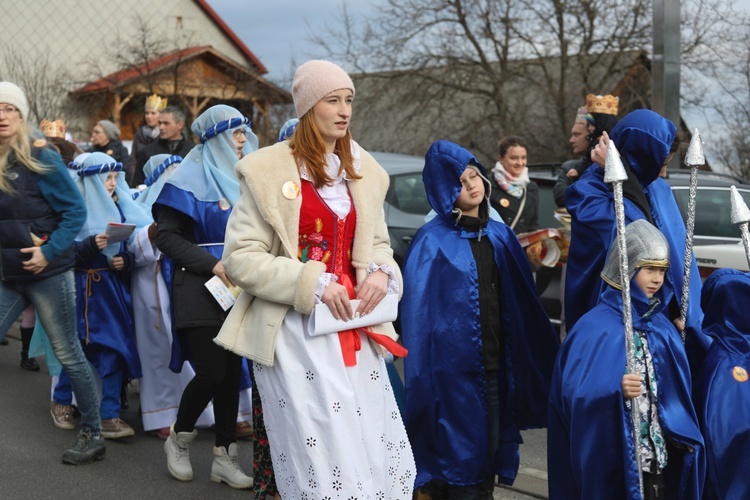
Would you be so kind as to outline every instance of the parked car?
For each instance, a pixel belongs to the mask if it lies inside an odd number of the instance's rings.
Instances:
[[[372,155],[390,176],[390,184],[384,205],[385,218],[395,259],[398,264],[402,265],[408,246],[417,230],[424,224],[424,217],[431,209],[426,194],[422,178],[422,172],[424,165],[423,157],[373,151]]]
[[[712,271],[722,268],[733,268],[748,271],[748,265],[738,227],[731,223],[730,187],[734,184],[750,206],[750,184],[738,178],[724,174],[699,171],[696,195],[696,209],[693,250],[701,277],[705,279]],[[554,217],[555,204],[552,189],[557,179],[560,163],[529,164],[530,177],[539,185],[539,209],[540,227],[559,227],[559,223]],[[554,324],[560,324],[561,311],[560,296],[561,263],[555,268],[544,268],[537,272],[537,287],[541,300]],[[670,186],[685,223],[689,198],[689,186],[690,172],[686,170],[669,170],[666,179]],[[671,257],[682,262],[683,255]]]

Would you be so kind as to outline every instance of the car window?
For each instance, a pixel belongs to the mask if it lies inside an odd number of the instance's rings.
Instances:
[[[696,192],[695,236],[701,236],[735,238],[741,238],[739,228],[731,222],[731,211],[730,192],[728,188],[699,187]],[[689,187],[673,187],[673,193],[683,217],[686,221],[687,210],[689,199]],[[750,204],[750,191],[740,190],[745,202]]]
[[[560,226],[561,224],[554,216],[554,211],[558,208],[555,204],[552,185],[538,184],[539,192],[538,217],[540,228],[555,228]]]
[[[426,195],[421,172],[417,173],[392,176],[388,201],[392,206],[404,212],[419,215],[426,215],[431,209]]]

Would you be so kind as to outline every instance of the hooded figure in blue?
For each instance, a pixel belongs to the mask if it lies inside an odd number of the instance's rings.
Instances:
[[[654,224],[667,239],[673,260],[664,285],[674,294],[673,302],[663,310],[672,319],[679,317],[679,306],[684,270],[681,258],[675,256],[684,256],[686,231],[681,214],[668,184],[659,174],[671,158],[676,129],[673,123],[652,111],[641,109],[629,113],[613,129],[609,137],[615,144],[629,173],[629,179],[623,185],[626,224],[638,219],[645,219]],[[565,290],[565,318],[568,331],[572,329],[578,319],[597,304],[606,286],[599,278],[610,244],[616,233],[613,193],[610,185],[604,182],[604,169],[595,165],[584,173],[579,180],[566,190],[566,200],[572,221]],[[690,295],[686,324],[688,338],[697,341],[701,351],[707,349],[710,342],[700,331],[702,318],[700,303],[701,280],[694,258],[691,267]]]
[[[545,427],[549,383],[559,341],[539,301],[528,260],[512,230],[506,225],[489,218],[489,187],[485,170],[468,150],[448,141],[437,141],[426,153],[423,177],[428,199],[437,215],[418,230],[409,248],[404,267],[404,292],[400,307],[403,341],[409,352],[405,360],[406,409],[404,419],[417,465],[416,488],[431,483],[427,489],[480,487],[480,495],[491,495],[494,473],[503,483],[513,484],[519,464],[520,429]],[[473,168],[484,184],[484,195],[479,202],[478,217],[467,217],[456,208],[459,197],[466,190],[462,186],[462,174]]]
[[[547,453],[548,457],[548,479],[550,499],[641,499],[634,447],[630,400],[625,398],[624,389],[627,367],[619,257],[619,245],[615,239],[600,277],[608,284],[597,306],[579,319],[564,341],[557,359],[550,392]],[[679,333],[673,324],[661,311],[670,300],[671,289],[663,286],[670,253],[666,238],[652,225],[642,219],[627,225],[626,231],[636,372],[636,398],[641,418],[640,448],[644,475],[644,498],[701,499],[705,475],[705,458],[703,441],[691,397],[691,377],[686,352]],[[661,496],[653,496],[654,484],[658,485]]]
[[[78,332],[87,359],[93,364],[102,380],[102,396],[100,411],[105,437],[120,437],[133,434],[125,424],[127,434],[109,434],[109,428],[119,420],[121,384],[123,379],[141,378],[141,367],[135,343],[130,285],[130,274],[135,260],[128,247],[135,235],[126,241],[109,243],[104,236],[108,223],[127,223],[136,225],[134,234],[152,223],[151,213],[132,200],[121,164],[100,151],[79,158],[79,168],[75,170],[77,185],[86,203],[88,213],[87,218],[74,243],[76,261],[75,276]],[[63,371],[52,398],[55,402],[66,406],[71,404],[72,390],[67,374]]]
[[[704,333],[710,336],[713,341],[703,365],[697,392],[696,404],[706,445],[707,467],[705,499],[750,499],[750,462],[747,455],[750,448],[750,383],[747,376],[750,371],[750,316],[747,312],[747,307],[750,302],[750,273],[729,269],[723,269],[713,273],[704,281],[701,301],[705,314],[703,322]]]

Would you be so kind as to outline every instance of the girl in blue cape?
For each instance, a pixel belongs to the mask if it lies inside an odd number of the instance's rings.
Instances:
[[[644,220],[636,220],[626,227],[627,254],[631,297],[633,338],[636,373],[627,375],[626,342],[623,321],[623,306],[619,266],[620,254],[617,238],[612,244],[601,277],[608,285],[597,306],[582,317],[566,337],[556,361],[550,394],[548,437],[548,485],[551,499],[641,499],[635,455],[630,404],[634,396],[637,401],[641,424],[638,446],[641,454],[645,499],[701,499],[705,475],[705,460],[703,440],[691,398],[691,375],[683,342],[673,323],[661,312],[670,299],[671,289],[663,287],[668,273],[670,250],[668,241],[654,226]]]
[[[240,401],[240,387],[249,388],[249,377],[241,357],[220,347],[213,342],[227,315],[205,286],[208,280],[217,275],[226,286],[233,286],[221,262],[227,220],[240,194],[239,182],[234,173],[234,166],[238,159],[257,148],[258,142],[249,125],[249,119],[230,106],[216,105],[203,112],[190,127],[201,143],[190,151],[179,167],[164,185],[153,206],[153,211],[157,218],[156,245],[174,264],[171,279],[173,331],[177,334],[173,347],[183,347],[194,364],[196,375],[184,389],[175,421],[165,444],[168,470],[177,480],[190,481],[193,476],[188,447],[198,433],[195,429],[198,418],[213,398],[216,434],[211,479],[216,482],[224,482],[234,488],[244,489],[252,487],[254,481],[241,470],[237,461],[236,426]],[[172,368],[178,370],[183,366],[184,358],[173,355]],[[244,404],[249,415],[251,404],[248,389]]]
[[[674,124],[653,111],[642,109],[628,113],[612,130],[610,137],[620,152],[623,163],[629,170],[629,177],[623,186],[626,223],[639,219],[650,221],[662,232],[669,244],[671,256],[683,256],[685,252],[685,225],[669,185],[660,175],[673,156],[680,143]],[[606,286],[599,278],[609,246],[615,235],[616,231],[612,188],[603,180],[604,169],[594,164],[566,192],[566,204],[571,217],[571,234],[565,286],[565,319],[568,332],[582,315],[595,306]],[[705,352],[711,341],[701,333],[702,313],[700,307],[701,279],[694,257],[691,264],[690,294],[686,324],[689,342],[695,342],[698,352]],[[677,259],[668,271],[664,286],[670,288],[674,295],[664,312],[671,320],[679,317],[679,305],[684,271],[681,257]],[[606,133],[601,141],[603,147],[606,140]]]
[[[86,203],[88,213],[87,218],[74,243],[76,261],[75,274],[78,332],[86,356],[96,369],[102,381],[102,396],[100,406],[103,437],[112,439],[133,436],[133,429],[120,418],[122,380],[141,377],[141,368],[135,344],[130,289],[130,272],[133,266],[133,255],[127,248],[135,236],[126,241],[109,243],[106,231],[108,223],[122,223],[135,224],[136,231],[151,224],[150,214],[141,206],[133,202],[122,171],[122,164],[105,154],[97,152],[84,157],[77,172],[77,184]],[[54,403],[65,406],[71,405],[72,393],[67,373],[63,371],[53,394]]]
[[[747,456],[750,445],[750,384],[747,379],[750,368],[750,317],[747,312],[747,306],[750,300],[750,273],[729,269],[722,269],[711,274],[704,282],[701,301],[704,312],[703,329],[713,340],[703,365],[697,392],[696,404],[706,445],[707,471],[704,498],[712,500],[750,498],[750,461]]]
[[[423,177],[429,202],[438,215],[417,231],[405,260],[403,297],[400,310],[404,345],[410,353],[404,360],[406,395],[405,423],[414,453],[417,469],[416,488],[423,487],[435,498],[463,494],[476,498],[491,498],[496,474],[502,483],[513,484],[519,464],[520,430],[545,426],[549,383],[559,342],[538,298],[529,263],[514,233],[507,225],[489,218],[489,186],[484,169],[468,150],[447,141],[436,141],[426,153]]]

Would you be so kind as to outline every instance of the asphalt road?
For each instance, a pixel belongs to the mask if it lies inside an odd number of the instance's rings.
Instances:
[[[137,386],[131,387],[129,393],[130,409],[120,414],[135,430],[137,435],[123,440],[107,441],[107,452],[104,460],[85,466],[63,465],[61,459],[63,451],[74,444],[76,432],[57,429],[53,424],[49,411],[51,380],[42,357],[38,359],[43,368],[38,372],[29,372],[20,368],[20,334],[15,326],[8,334],[10,345],[0,347],[0,397],[2,404],[0,411],[0,495],[4,500],[73,498],[80,499],[198,499],[214,497],[230,500],[235,498],[247,500],[253,496],[247,491],[234,490],[223,484],[211,483],[209,477],[212,460],[213,436],[211,430],[200,430],[190,450],[195,477],[192,482],[182,483],[172,478],[167,472],[162,440],[143,432],[138,410]],[[525,432],[521,455],[522,466],[516,485],[522,492],[496,487],[495,500],[522,500],[546,497],[546,461],[543,431]],[[252,467],[252,441],[240,441],[240,464],[249,474]]]

